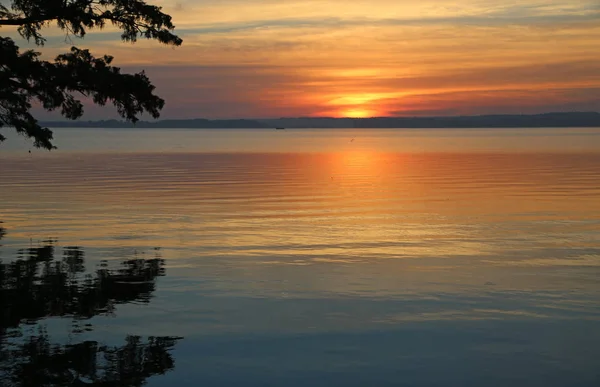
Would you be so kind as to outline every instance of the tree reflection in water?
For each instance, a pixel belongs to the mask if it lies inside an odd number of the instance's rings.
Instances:
[[[142,386],[149,377],[165,373],[174,368],[174,361],[170,352],[180,337],[150,337],[145,340],[138,336],[127,336],[123,346],[108,346],[95,341],[84,341],[72,344],[53,343],[43,324],[43,319],[51,317],[69,317],[74,321],[72,334],[92,329],[91,323],[82,325],[82,321],[98,315],[114,314],[116,305],[132,302],[149,303],[155,288],[157,278],[165,274],[163,259],[133,259],[124,261],[119,269],[109,269],[108,262],[103,262],[93,275],[85,273],[84,251],[77,247],[65,247],[60,258],[55,257],[56,249],[54,241],[45,241],[41,246],[20,250],[15,261],[0,264],[0,386]],[[22,327],[36,323],[38,330],[27,337],[22,337]]]
[[[6,233],[5,229],[2,227],[2,223],[4,222],[0,221],[0,241],[3,238]],[[0,244],[1,247],[3,245],[1,244]]]

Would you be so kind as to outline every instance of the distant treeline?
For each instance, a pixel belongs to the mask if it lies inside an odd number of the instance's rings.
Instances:
[[[226,119],[222,120],[194,119],[147,121],[141,121],[135,124],[117,120],[43,122],[43,126],[54,127],[145,128],[270,128],[278,127],[293,128],[503,128],[578,127],[600,127],[600,113],[594,112],[570,112],[568,113],[550,113],[531,115],[492,115],[470,116],[424,117],[388,117],[354,118],[310,117],[270,119]]]
[[[79,120],[73,121],[49,121],[40,123],[44,126],[51,127],[75,127],[79,128],[84,127],[107,128],[265,128],[269,126],[256,120],[237,119],[219,120],[197,119],[165,120],[151,121],[139,121],[135,124],[128,122],[114,119],[112,120],[84,121]]]

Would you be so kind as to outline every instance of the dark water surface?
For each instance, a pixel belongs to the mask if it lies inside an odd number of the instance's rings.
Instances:
[[[197,130],[136,130],[57,129],[58,152],[28,151],[18,140],[0,149],[0,224],[5,230],[0,246],[0,384],[4,386],[69,385],[78,385],[171,386],[600,386],[600,129],[408,130]]]

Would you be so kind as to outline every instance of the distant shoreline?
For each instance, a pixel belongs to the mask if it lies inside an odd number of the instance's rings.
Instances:
[[[291,118],[265,119],[224,119],[220,120],[194,119],[143,121],[133,124],[118,120],[80,121],[50,121],[40,122],[41,125],[54,128],[151,128],[226,129],[281,128],[298,129],[321,128],[380,128],[403,129],[480,128],[541,128],[564,127],[600,127],[600,112],[569,112],[567,113],[549,113],[529,115],[496,115],[462,116],[418,117],[389,117],[355,118],[309,117]]]

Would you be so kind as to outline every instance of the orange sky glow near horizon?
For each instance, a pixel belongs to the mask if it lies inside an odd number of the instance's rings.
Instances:
[[[556,111],[600,111],[600,4],[597,0],[500,2],[488,0],[354,0],[292,0],[284,2],[269,0],[147,0],[170,13],[185,44],[178,48],[165,47],[154,41],[140,41],[134,45],[120,42],[114,30],[91,31],[82,41],[65,42],[64,33],[48,28],[49,43],[39,50],[49,57],[68,50],[71,44],[89,48],[96,55],[110,54],[125,71],[145,70],[157,87],[157,92],[167,103],[161,118],[267,118],[317,116],[340,117],[407,116],[533,113]],[[112,109],[88,106],[84,119],[117,118]],[[0,33],[17,36],[6,28]],[[54,116],[41,113],[40,119]]]

